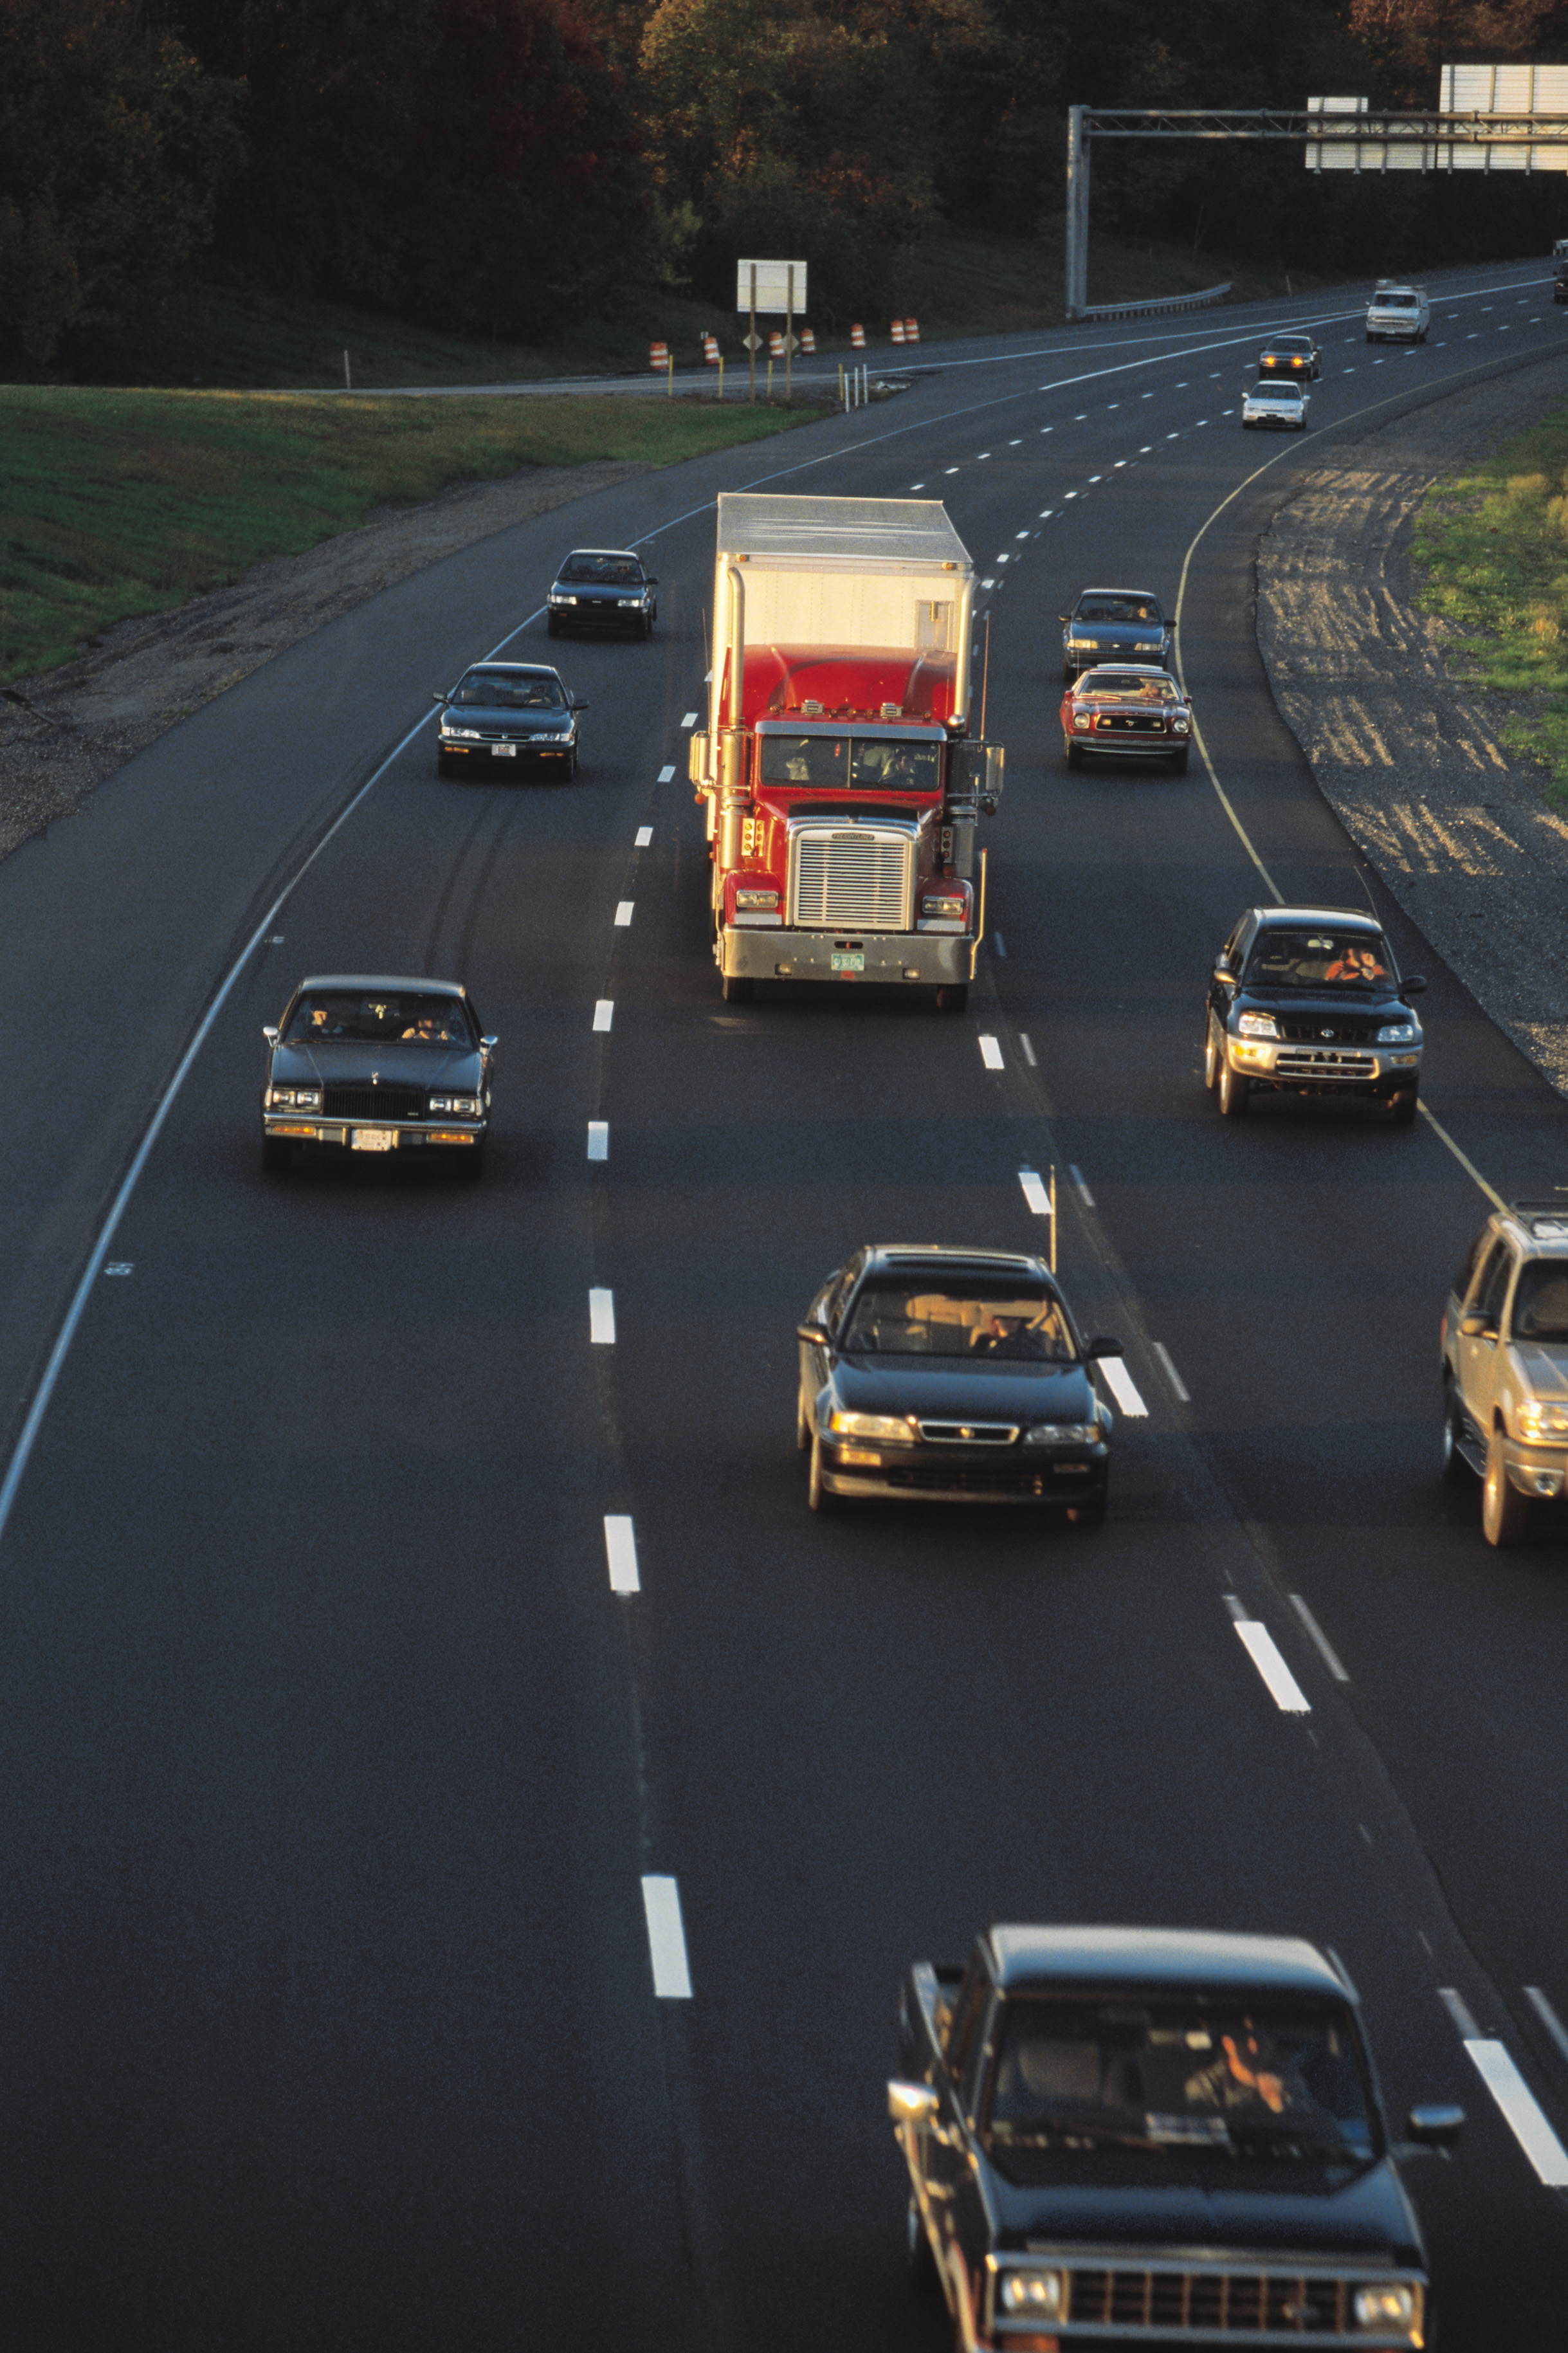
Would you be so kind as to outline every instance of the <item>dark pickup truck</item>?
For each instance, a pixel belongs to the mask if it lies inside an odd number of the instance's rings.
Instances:
[[[901,1988],[898,2020],[900,2078],[889,2085],[889,2106],[910,2168],[909,2253],[916,2282],[942,2284],[961,2352],[1058,2353],[1089,2345],[1299,2348],[1305,2337],[1379,2348],[1416,2348],[1430,2343],[1426,2255],[1417,2221],[1395,2166],[1352,1988],[1335,1961],[1301,1940],[1194,1931],[996,1926],[978,1938],[967,1969],[916,1963]],[[1405,2154],[1453,2143],[1464,2121],[1458,2108],[1414,2110]]]

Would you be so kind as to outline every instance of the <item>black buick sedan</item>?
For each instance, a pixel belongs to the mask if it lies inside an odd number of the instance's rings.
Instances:
[[[658,615],[655,576],[647,575],[635,551],[579,548],[566,557],[549,593],[547,631],[552,637],[568,628],[595,628],[630,633],[644,639],[651,636]]]
[[[1083,590],[1069,613],[1062,613],[1064,679],[1070,684],[1079,673],[1106,659],[1169,666],[1175,638],[1156,595],[1147,590],[1092,587]]]
[[[299,1146],[376,1154],[434,1153],[477,1178],[482,1166],[491,1098],[491,1066],[497,1038],[484,1035],[479,1013],[465,987],[454,982],[386,976],[320,976],[302,980],[277,1028],[265,1028],[269,1064],[261,1097],[264,1166],[272,1172],[288,1169]]]
[[[1099,1525],[1106,1510],[1111,1415],[1094,1389],[1092,1360],[1122,1353],[1116,1339],[1081,1340],[1056,1282],[1041,1260],[994,1251],[887,1246],[864,1248],[824,1284],[799,1329],[797,1445],[811,1453],[810,1507],[826,1513],[848,1498],[1040,1504],[1064,1509],[1077,1525]]]
[[[471,668],[450,691],[433,694],[441,710],[437,738],[438,773],[448,777],[470,770],[495,774],[505,762],[508,773],[516,774],[520,763],[535,773],[554,773],[569,780],[576,775],[578,761],[577,715],[589,706],[573,698],[555,669],[538,665],[489,661]]]

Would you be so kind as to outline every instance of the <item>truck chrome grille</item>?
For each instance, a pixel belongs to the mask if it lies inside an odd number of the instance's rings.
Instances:
[[[1068,2274],[1068,2319],[1075,2329],[1123,2337],[1128,2331],[1174,2332],[1195,2330],[1258,2344],[1277,2344],[1310,2337],[1355,2337],[1352,2293],[1353,2283],[1330,2274],[1169,2269],[1119,2268],[1072,2268]]]
[[[802,825],[791,828],[788,922],[800,927],[845,931],[906,931],[912,928],[912,894],[915,841],[912,830],[870,826]]]

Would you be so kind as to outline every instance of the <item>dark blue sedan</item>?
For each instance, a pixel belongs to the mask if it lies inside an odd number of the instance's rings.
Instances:
[[[552,637],[568,628],[626,632],[643,638],[650,638],[657,617],[656,577],[646,573],[640,558],[631,550],[579,549],[567,555],[549,593],[547,630]]]

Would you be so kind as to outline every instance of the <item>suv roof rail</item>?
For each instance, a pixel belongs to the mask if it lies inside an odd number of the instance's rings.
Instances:
[[[1551,1199],[1523,1197],[1513,1199],[1508,1206],[1514,1211],[1544,1211],[1568,1216],[1568,1187],[1564,1187],[1556,1197]]]

